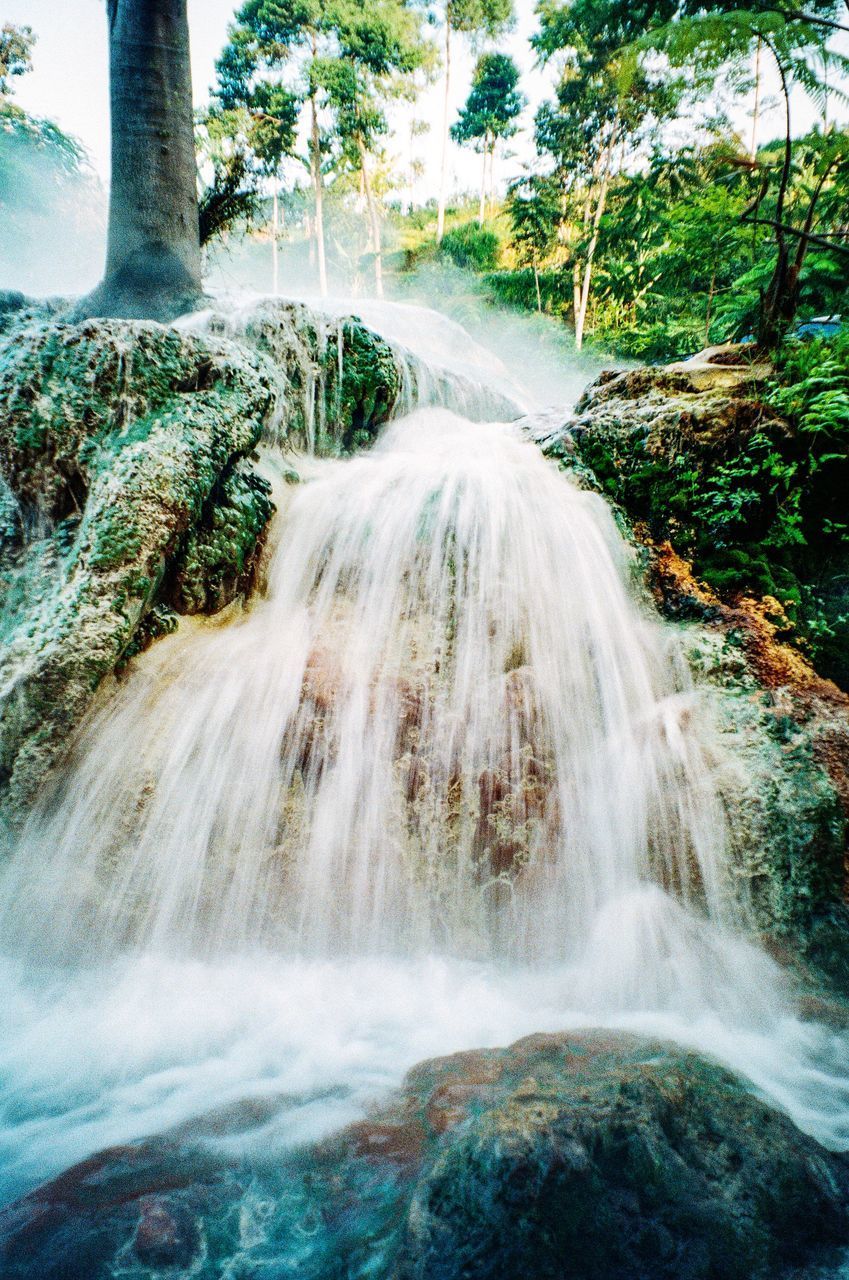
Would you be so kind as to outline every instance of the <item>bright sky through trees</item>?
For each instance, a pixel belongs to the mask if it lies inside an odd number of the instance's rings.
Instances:
[[[15,99],[28,111],[51,118],[84,143],[100,176],[108,177],[109,159],[107,56],[106,26],[102,0],[3,0],[2,21],[31,25],[38,37],[32,74],[19,80]],[[533,0],[516,0],[517,28],[499,44],[515,58],[522,71],[521,88],[530,102],[521,120],[523,128],[496,162],[496,180],[502,184],[517,173],[523,162],[534,157],[532,118],[552,79],[549,73],[536,72],[528,38],[536,28]],[[225,42],[227,25],[236,10],[235,0],[189,0],[195,101],[199,105],[206,104],[214,78],[214,63]],[[426,167],[416,196],[421,199],[437,195],[440,142],[439,128],[434,128],[416,144]],[[467,97],[474,63],[473,52],[458,45],[452,95],[454,113],[458,113]],[[438,83],[418,101],[412,115],[436,122],[441,114],[441,87]],[[451,165],[454,183],[464,182],[468,188],[468,155],[452,143]],[[410,112],[400,106],[394,114],[399,133],[397,151],[403,155]],[[795,112],[800,132],[812,125],[814,114],[808,102],[799,102]],[[764,134],[779,130],[780,120],[778,110],[764,120]]]

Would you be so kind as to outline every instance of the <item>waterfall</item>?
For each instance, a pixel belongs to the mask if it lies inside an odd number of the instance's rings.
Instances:
[[[710,753],[710,729],[670,638],[631,601],[624,546],[601,498],[578,490],[509,425],[479,426],[432,408],[395,422],[374,451],[346,463],[321,463],[281,516],[264,599],[231,626],[187,628],[183,642],[158,646],[91,723],[62,789],[28,824],[4,899],[3,934],[66,954],[113,954],[126,944],[213,953],[259,943],[322,953],[427,950],[550,961],[582,954],[604,914],[662,913],[672,900],[720,922],[734,909],[724,870],[724,816]],[[656,962],[645,958],[641,982],[654,986]]]
[[[252,1141],[298,1142],[347,1121],[421,1057],[573,1025],[626,1026],[677,1039],[726,1060],[824,1142],[849,1146],[849,1091],[840,1063],[846,1044],[798,1020],[778,967],[746,939],[747,910],[728,864],[726,832],[734,810],[709,693],[692,686],[678,636],[638,602],[629,553],[602,498],[579,489],[510,423],[475,424],[439,407],[396,419],[369,453],[347,460],[307,460],[274,521],[261,595],[242,613],[189,623],[138,659],[86,723],[62,775],[29,819],[0,883],[5,998],[0,1016],[0,1068],[9,1100],[0,1127],[0,1163],[9,1168],[7,1194],[103,1145],[184,1124],[238,1098],[280,1098],[274,1117]]]

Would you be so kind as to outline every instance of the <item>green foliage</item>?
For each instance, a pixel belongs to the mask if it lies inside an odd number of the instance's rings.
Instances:
[[[511,223],[514,247],[520,263],[538,265],[555,246],[561,206],[561,193],[556,179],[548,175],[530,175],[513,183],[508,190],[507,211]]]
[[[199,228],[201,245],[206,246],[232,229],[245,227],[251,224],[256,216],[261,203],[260,191],[249,161],[243,151],[237,150],[225,158],[214,160],[211,180],[207,183],[199,197]]]
[[[514,20],[513,0],[444,0],[445,7],[444,13],[451,30],[473,36],[497,37],[509,28]]]
[[[485,272],[494,270],[498,264],[499,250],[499,242],[497,234],[489,228],[479,226],[476,222],[466,222],[450,229],[444,236],[440,250],[446,255],[459,267],[470,268],[478,272]]]
[[[17,26],[7,22],[0,29],[0,96],[9,95],[12,91],[12,79],[28,72],[32,65],[32,51],[35,41],[33,30],[26,26]]]
[[[809,654],[821,672],[849,686],[849,518],[845,509],[849,485],[849,334],[836,340],[789,344],[782,353],[779,374],[764,401],[751,401],[739,421],[728,421],[717,446],[699,445],[697,441],[668,442],[662,447],[641,436],[626,440],[591,431],[580,441],[582,460],[594,470],[605,493],[623,505],[632,518],[646,522],[654,538],[671,538],[677,550],[693,561],[695,572],[720,593],[751,592],[777,599],[776,623]]]
[[[516,133],[516,121],[525,104],[524,96],[518,91],[519,71],[513,59],[502,53],[482,54],[475,67],[470,94],[457,122],[451,127],[451,136],[459,143],[477,143],[479,150]]]

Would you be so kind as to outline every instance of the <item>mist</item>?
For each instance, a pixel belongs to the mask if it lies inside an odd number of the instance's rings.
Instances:
[[[94,286],[102,273],[105,254],[107,199],[103,188],[78,145],[51,124],[28,117],[8,106],[0,118],[0,287],[35,297],[83,294]]]
[[[328,220],[328,298],[320,297],[312,240],[305,239],[299,225],[278,241],[277,294],[335,314],[352,312],[391,341],[400,343],[428,362],[479,378],[483,375],[531,409],[572,407],[588,384],[605,368],[623,367],[622,359],[594,346],[577,353],[571,335],[562,322],[546,314],[515,311],[495,302],[480,277],[458,266],[444,253],[410,269],[402,249],[389,247],[383,259],[383,297],[377,299],[364,219],[353,210],[336,206]],[[248,234],[233,235],[212,245],[207,253],[206,285],[213,295],[273,295],[275,276],[271,234],[263,227]],[[451,324],[420,323],[415,309],[425,308],[446,318]]]

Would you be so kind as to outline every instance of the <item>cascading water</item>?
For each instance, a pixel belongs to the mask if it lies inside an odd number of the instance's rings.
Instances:
[[[241,1141],[296,1143],[346,1122],[420,1058],[575,1025],[640,1028],[712,1052],[741,1072],[823,1142],[849,1147],[849,1083],[841,1077],[846,1043],[797,1019],[777,966],[745,939],[746,913],[726,861],[726,767],[707,694],[692,688],[676,636],[638,606],[629,587],[629,556],[603,501],[575,487],[511,424],[475,425],[442,409],[426,409],[392,423],[372,452],[345,462],[310,462],[275,522],[263,595],[239,616],[188,625],[145,655],[85,726],[63,777],[29,820],[0,885],[6,995],[0,1013],[0,1067],[7,1101],[0,1135],[5,1197],[98,1148],[189,1122],[240,1100],[275,1100],[268,1117]]]

